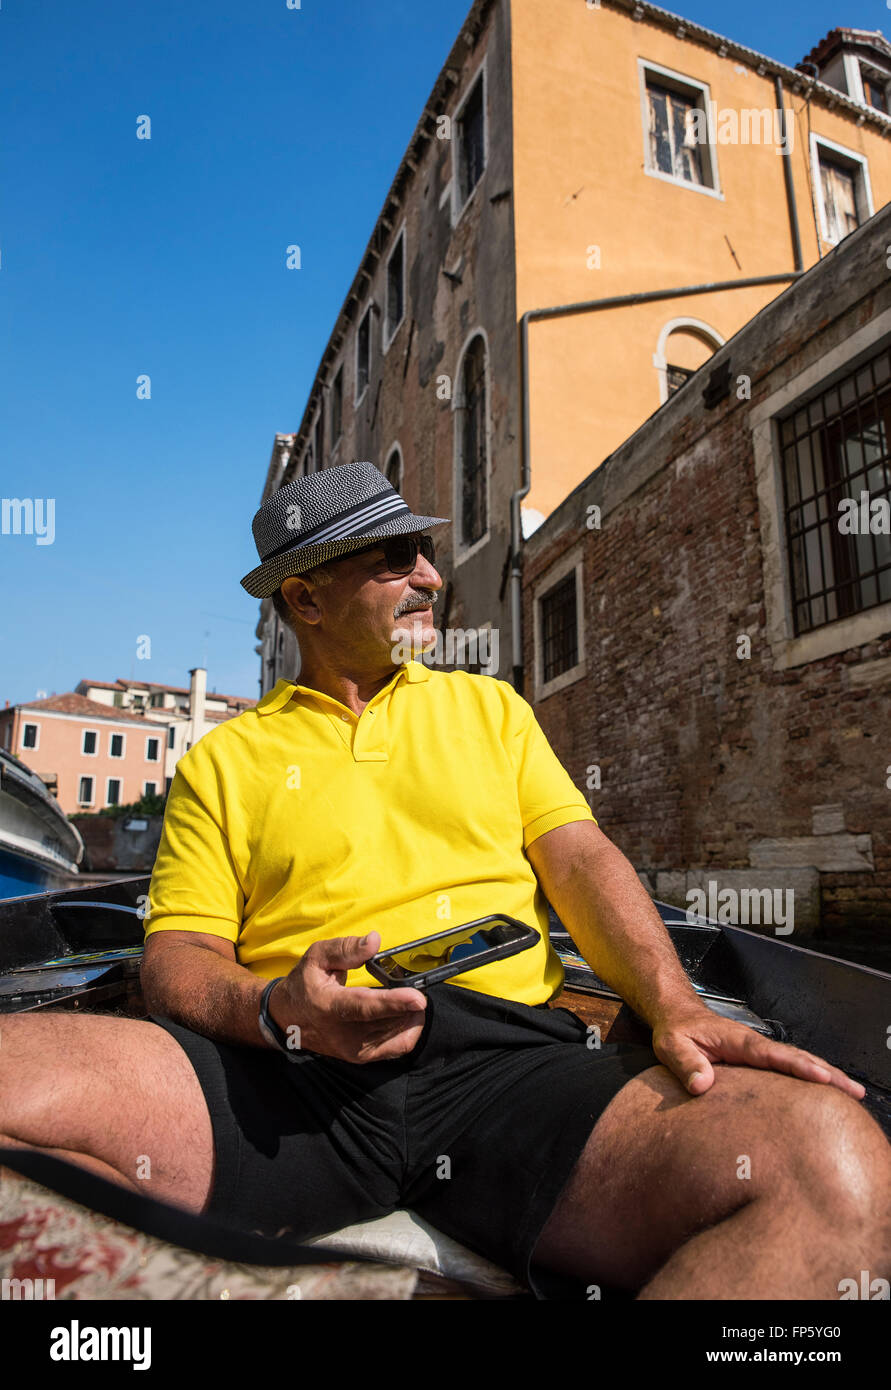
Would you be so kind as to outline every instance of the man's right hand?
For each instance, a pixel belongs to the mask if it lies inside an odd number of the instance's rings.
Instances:
[[[299,1027],[300,1049],[358,1064],[395,1059],[412,1051],[422,1032],[426,1002],[424,994],[414,988],[375,988],[346,985],[347,971],[359,968],[380,949],[380,935],[371,931],[363,938],[347,937],[315,942],[309,946],[299,962],[270,993],[269,1006],[273,1019],[286,1031],[295,1024]]]

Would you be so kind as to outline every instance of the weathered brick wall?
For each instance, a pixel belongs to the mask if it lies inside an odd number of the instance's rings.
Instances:
[[[538,719],[579,786],[585,787],[588,766],[599,764],[603,786],[589,795],[602,828],[652,880],[665,869],[747,869],[752,845],[761,838],[811,836],[815,806],[841,805],[845,832],[872,836],[875,872],[821,872],[823,925],[868,919],[891,923],[891,793],[886,770],[891,761],[891,636],[788,670],[777,669],[767,637],[762,551],[750,411],[782,384],[889,305],[888,272],[883,263],[891,217],[881,214],[872,233],[865,228],[735,337],[715,359],[730,355],[733,381],[742,372],[752,378],[752,402],[730,398],[714,411],[705,410],[701,393],[708,367],[568,498],[527,544],[524,577],[526,696],[532,699],[532,587],[557,558],[583,539],[587,676],[537,705]],[[593,501],[604,508],[601,529],[586,530],[587,506]],[[738,659],[738,637],[751,637],[751,658]]]
[[[149,872],[153,867],[163,826],[163,816],[115,817],[92,814],[70,817],[84,839],[85,853],[84,871],[96,872],[105,871]],[[131,819],[145,821],[145,830],[126,830],[126,822]]]

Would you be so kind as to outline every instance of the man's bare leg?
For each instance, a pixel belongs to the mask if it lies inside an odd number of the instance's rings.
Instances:
[[[38,1148],[147,1195],[199,1213],[207,1205],[213,1180],[214,1159],[211,1121],[201,1088],[185,1052],[167,1032],[151,1022],[103,1015],[75,1014],[62,1010],[6,1016],[0,1019],[0,1146]]]
[[[839,1299],[838,1282],[869,1270],[871,1277],[891,1278],[891,1147],[877,1124],[858,1103],[835,1088],[766,1071],[720,1065],[710,1091],[692,1098],[665,1066],[644,1071],[621,1090],[601,1116],[536,1246],[535,1262],[592,1282],[639,1290],[642,1299]]]

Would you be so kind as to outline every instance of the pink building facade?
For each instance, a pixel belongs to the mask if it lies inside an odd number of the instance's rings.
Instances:
[[[80,811],[96,812],[110,805],[132,803],[148,792],[163,795],[166,788],[165,767],[169,734],[168,726],[70,692],[0,710],[0,746],[15,755],[43,779],[67,815]]]

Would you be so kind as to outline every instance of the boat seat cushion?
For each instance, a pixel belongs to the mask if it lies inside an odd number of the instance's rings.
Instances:
[[[508,1272],[439,1231],[410,1210],[397,1210],[383,1217],[349,1226],[335,1232],[309,1240],[306,1244],[346,1254],[365,1254],[386,1263],[411,1266],[462,1284],[491,1296],[510,1296],[522,1291],[522,1287]]]

